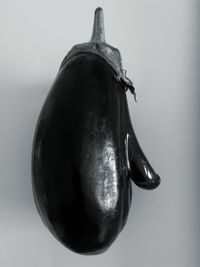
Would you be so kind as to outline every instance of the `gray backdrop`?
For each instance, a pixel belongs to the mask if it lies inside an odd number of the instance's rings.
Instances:
[[[198,21],[200,15],[199,2],[194,0],[126,0],[120,1],[72,0],[0,0],[0,113],[0,267],[64,267],[69,266],[80,267],[131,267],[199,267],[200,262],[199,205],[200,199],[199,154],[200,150],[199,93],[200,82],[199,75],[199,47],[200,34]],[[128,93],[129,106],[133,125],[143,150],[162,179],[161,186],[154,191],[144,191],[133,185],[133,202],[126,227],[112,246],[106,253],[96,256],[82,256],[72,253],[55,240],[43,224],[34,206],[31,185],[31,147],[36,122],[42,105],[58,70],[61,61],[72,46],[89,40],[91,35],[94,9],[101,5],[104,9],[107,42],[121,50],[123,65],[136,88],[138,103],[135,103],[132,95]]]

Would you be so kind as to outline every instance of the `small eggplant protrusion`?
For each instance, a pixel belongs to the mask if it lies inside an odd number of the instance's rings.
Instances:
[[[92,255],[104,252],[109,248],[125,225],[128,216],[132,195],[131,179],[139,186],[146,189],[153,189],[159,185],[160,179],[147,160],[138,143],[131,124],[126,95],[126,90],[130,90],[135,96],[135,92],[132,81],[126,77],[126,73],[122,67],[121,56],[119,50],[105,43],[105,35],[103,19],[103,10],[99,7],[95,12],[95,16],[92,37],[90,42],[74,46],[69,52],[61,64],[58,74],[42,108],[38,121],[33,142],[32,159],[32,183],[35,203],[43,221],[54,236],[65,246],[75,252],[87,255]]]

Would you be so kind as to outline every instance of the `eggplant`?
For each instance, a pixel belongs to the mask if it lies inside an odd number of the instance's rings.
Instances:
[[[91,41],[83,44],[74,46],[69,52],[61,64],[58,74],[43,106],[38,120],[34,137],[32,153],[32,184],[35,203],[43,222],[54,236],[65,246],[73,251],[81,254],[92,255],[104,252],[108,249],[125,225],[129,211],[132,195],[132,181],[141,188],[150,189],[156,188],[160,182],[160,178],[155,172],[147,160],[138,143],[131,123],[125,91],[129,90],[135,95],[133,84],[126,76],[126,72],[122,68],[121,58],[119,50],[107,44],[105,40],[103,13],[102,8],[97,8],[95,12],[93,31]]]

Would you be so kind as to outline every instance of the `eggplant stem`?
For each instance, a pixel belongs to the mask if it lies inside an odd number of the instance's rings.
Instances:
[[[94,19],[93,30],[91,40],[91,42],[105,42],[105,37],[104,22],[103,9],[100,7],[98,7],[95,11]]]

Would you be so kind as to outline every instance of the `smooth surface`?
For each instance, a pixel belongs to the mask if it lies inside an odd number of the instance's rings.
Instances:
[[[199,253],[200,241],[199,231],[200,219],[199,215],[200,189],[199,173],[200,129],[199,117],[200,113],[199,102],[200,97],[199,62],[199,2],[191,0],[159,1],[103,1],[34,1],[1,1],[0,18],[1,39],[0,50],[0,119],[1,123],[0,140],[0,219],[0,231],[1,235],[0,250],[0,265],[6,267],[19,267],[23,266],[34,267],[63,267],[68,266],[81,267],[114,267],[129,266],[144,267],[199,267],[200,257]],[[120,49],[123,56],[123,66],[127,69],[136,89],[138,103],[135,103],[132,95],[128,93],[128,97],[132,122],[139,142],[156,170],[162,178],[161,186],[154,191],[148,192],[133,186],[134,197],[126,226],[112,246],[106,253],[92,257],[74,254],[56,241],[42,224],[33,201],[31,185],[31,145],[38,115],[63,57],[74,44],[89,40],[92,31],[93,11],[99,5],[104,8],[107,41]],[[77,18],[73,15],[77,12]]]
[[[105,251],[112,243],[124,226],[127,218],[131,201],[131,179],[142,188],[149,189],[156,188],[160,183],[160,179],[151,166],[141,150],[136,138],[131,124],[126,97],[126,89],[124,83],[115,79],[115,70],[103,58],[91,53],[83,53],[73,57],[62,66],[43,106],[36,128],[33,145],[32,164],[32,171],[33,191],[37,208],[45,224],[56,238],[73,251],[84,254],[98,254]]]
[[[125,92],[125,88],[115,81],[113,68],[104,60],[95,54],[84,53],[73,58],[61,69],[53,86],[45,102],[38,121],[33,148],[33,160],[32,164],[33,176],[33,188],[36,204],[45,223],[58,240],[73,251],[84,254],[97,254],[106,250],[112,243],[122,229],[127,219],[131,198],[131,180],[128,172],[125,142],[127,132],[126,125],[127,119],[122,109],[123,104],[120,98]]]

